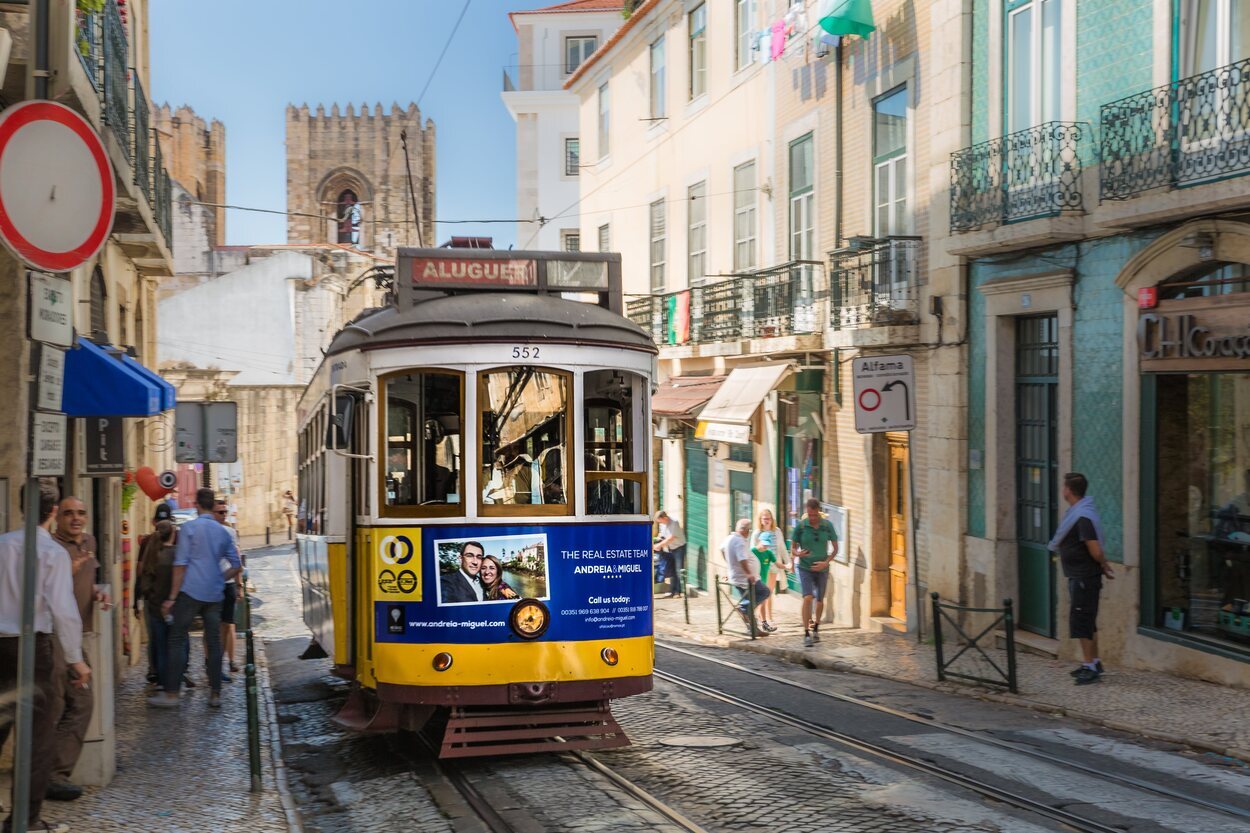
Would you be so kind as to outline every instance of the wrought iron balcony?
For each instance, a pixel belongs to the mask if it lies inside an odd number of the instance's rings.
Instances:
[[[1080,176],[1093,139],[1091,126],[1084,123],[1047,122],[1040,125],[972,146],[951,155],[951,232],[971,231],[983,227],[1085,210]]]
[[[835,251],[831,255],[830,292],[831,327],[838,330],[878,326],[915,324],[919,321],[920,272],[921,237],[890,237]]]
[[[88,79],[94,88],[99,91],[101,87],[101,78],[103,57],[102,28],[102,14],[89,12],[78,6],[75,10],[76,21],[75,43],[79,58]]]
[[[144,195],[150,206],[154,203],[151,143],[152,145],[152,132],[149,125],[150,119],[150,108],[138,72],[133,72],[133,159],[134,181]]]
[[[133,149],[129,133],[129,93],[128,46],[125,25],[122,21],[115,0],[110,0],[104,6],[102,27],[103,43],[103,121],[112,129],[128,160],[132,161]]]
[[[664,345],[725,343],[734,341],[818,333],[821,327],[818,301],[823,264],[807,261],[800,261],[730,277],[717,282],[676,292],[644,296],[628,301],[627,317],[651,333],[657,344]]]
[[[1127,199],[1154,188],[1187,186],[1250,173],[1250,58],[1103,105],[1100,116],[1102,141],[1101,196],[1104,200]]]

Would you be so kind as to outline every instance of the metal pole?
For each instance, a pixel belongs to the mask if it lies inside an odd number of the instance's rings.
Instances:
[[[679,588],[682,594],[685,618],[685,624],[690,625],[689,597],[687,589],[688,577],[686,572],[687,568],[688,560],[686,556],[688,552],[688,544],[685,550],[682,554],[682,565],[677,571]]]
[[[267,547],[271,545],[271,532],[270,527],[267,523],[265,531],[265,543]]]
[[[1008,685],[1010,693],[1017,694],[1017,679],[1016,656],[1014,636],[1014,619],[1013,600],[1008,598],[1003,601],[1008,673]]]
[[[930,594],[934,624],[934,641],[938,681],[944,681],[944,660],[942,634],[942,630],[940,622],[940,607],[939,594],[935,591]]]
[[[748,626],[750,637],[754,641],[757,637],[757,631],[755,617],[756,594],[755,591],[755,581],[748,576],[747,598],[748,598],[749,607],[747,612]]]
[[[262,791],[258,690],[256,674],[253,631],[251,626],[250,605],[250,597],[245,591],[243,596],[246,631],[245,641],[246,647],[246,663],[245,668],[249,763],[251,783],[250,792],[257,793]]]
[[[919,563],[917,547],[919,519],[916,511],[914,465],[914,450],[911,444],[911,432],[908,431],[908,470],[909,504],[911,551],[911,561],[913,593],[915,599],[917,643],[923,642],[924,636],[922,605],[920,600]]]
[[[717,575],[713,580],[714,594],[716,598],[717,618],[717,627],[718,635],[723,634],[723,625],[724,619],[722,613],[720,580]]]

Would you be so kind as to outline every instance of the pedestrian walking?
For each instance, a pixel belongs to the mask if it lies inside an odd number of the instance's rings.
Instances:
[[[60,496],[53,481],[41,481],[36,548],[38,569],[34,618],[34,679],[28,829],[68,833],[69,825],[43,821],[40,814],[55,760],[55,739],[54,640],[58,645],[73,676],[71,686],[88,689],[92,674],[82,657],[82,621],[74,595],[70,555],[51,535]],[[19,529],[0,536],[0,748],[4,745],[13,723],[17,693],[22,612],[22,593],[26,530]],[[3,827],[4,833],[9,833],[13,820],[10,814]],[[24,493],[20,505],[26,506]]]
[[[135,569],[138,582],[145,573],[145,563],[150,549],[148,545],[157,531],[162,520],[172,522],[173,514],[171,506],[166,502],[156,504],[152,521],[153,532],[138,538],[139,554]],[[157,669],[164,666],[164,659],[157,654],[156,640],[152,637],[152,628],[148,626],[148,671],[146,677],[148,684],[158,684],[161,679]],[[137,589],[134,598],[132,607],[136,618],[142,614],[146,624],[150,610],[143,610],[145,595]],[[159,612],[160,601],[154,607],[156,612]]]
[[[1104,669],[1099,657],[1096,625],[1103,577],[1113,581],[1114,572],[1106,557],[1100,518],[1093,498],[1087,495],[1089,481],[1083,474],[1074,472],[1063,475],[1062,496],[1069,507],[1048,546],[1049,551],[1058,553],[1069,591],[1069,636],[1080,641],[1083,663],[1070,673],[1078,686],[1099,682]]]
[[[239,670],[234,660],[236,643],[236,602],[242,595],[242,572],[240,571],[233,579],[226,581],[223,595],[220,630],[223,654],[227,667],[223,667],[222,676],[223,682],[231,682],[233,678],[229,675]],[[229,524],[229,509],[234,505],[218,499],[214,507],[214,518],[230,532],[235,548],[240,554],[240,564],[242,564],[242,557],[237,530]]]
[[[760,580],[758,559],[750,552],[748,540],[751,529],[751,521],[747,518],[737,520],[734,531],[725,539],[721,548],[728,570],[728,581],[735,588],[739,595],[737,610],[752,634],[768,634],[755,625],[755,613],[762,604],[770,598],[771,592]],[[751,606],[751,593],[754,592],[755,611]]]
[[[206,669],[210,687],[209,707],[220,708],[222,650],[220,637],[221,609],[226,582],[233,579],[241,568],[238,552],[228,531],[213,518],[215,498],[212,488],[197,490],[196,501],[199,517],[182,525],[178,535],[169,597],[163,602],[161,610],[167,621],[172,617],[164,691],[148,698],[148,704],[159,707],[175,707],[179,705],[180,682],[187,663],[185,651],[191,625],[197,615],[203,619],[206,647]]]
[[[687,543],[681,524],[662,509],[656,514],[655,519],[658,529],[658,538],[652,550],[660,553],[670,589],[667,598],[674,598],[682,596],[684,592],[683,570]]]
[[[93,707],[93,696],[90,688],[72,685],[74,674],[68,666],[63,652],[53,639],[55,669],[53,679],[56,695],[52,710],[56,716],[54,765],[46,795],[48,799],[62,801],[74,800],[82,796],[82,787],[70,782],[70,776],[81,754]],[[79,612],[83,634],[94,633],[94,609],[97,601],[105,611],[109,605],[108,597],[97,584],[99,566],[96,541],[87,530],[88,514],[85,502],[71,496],[60,500],[54,538],[69,554],[75,601]]]
[[[760,565],[760,581],[770,590],[770,594],[761,607],[762,629],[767,632],[775,632],[776,628],[772,623],[772,593],[784,586],[787,573],[790,569],[790,560],[783,535],[776,525],[772,510],[765,508],[759,514],[756,528],[751,537],[751,548]]]
[[[791,536],[791,543],[802,596],[801,614],[804,630],[804,647],[809,647],[820,641],[818,628],[823,614],[825,597],[827,593],[830,564],[837,553],[839,544],[836,532],[830,521],[821,515],[819,500],[812,498],[807,500],[805,515],[796,524]]]
[[[286,490],[282,496],[281,505],[281,510],[287,524],[288,532],[287,538],[290,540],[293,531],[298,510],[298,505],[291,490]]]
[[[137,569],[136,606],[142,601],[150,648],[150,660],[153,664],[153,671],[149,676],[149,681],[164,680],[168,669],[169,625],[161,611],[162,602],[170,596],[177,530],[171,520],[163,519],[156,522],[156,531],[145,539]]]

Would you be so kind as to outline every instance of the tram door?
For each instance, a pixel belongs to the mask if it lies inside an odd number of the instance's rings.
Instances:
[[[372,542],[370,528],[358,526],[358,518],[370,515],[370,468],[368,459],[354,457],[350,459],[349,480],[346,490],[349,502],[347,514],[347,539],[349,546],[348,582],[344,592],[351,601],[350,629],[345,642],[352,646],[352,664],[359,675],[361,660],[371,660],[372,640],[368,638],[372,628],[372,606],[369,594],[370,583],[368,575]],[[357,415],[353,423],[353,453],[368,454],[370,415],[368,406],[361,400],[356,400]]]

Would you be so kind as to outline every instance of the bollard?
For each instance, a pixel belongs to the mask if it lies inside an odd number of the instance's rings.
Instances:
[[[755,615],[756,603],[755,581],[748,576],[747,595],[748,602],[750,606],[747,612],[748,626],[750,637],[753,641],[757,638],[757,628]]]
[[[686,573],[685,560],[683,557],[683,567],[677,571],[679,587],[682,594],[685,618],[685,624],[691,625],[690,617],[688,592],[687,588],[688,584],[688,577]]]
[[[716,598],[717,628],[718,635],[723,634],[723,618],[721,600],[721,592],[719,576],[713,576],[713,584],[714,594]]]
[[[254,640],[250,614],[250,597],[245,594],[246,658],[245,673],[248,735],[249,764],[251,783],[251,792],[257,793],[262,790],[259,716],[258,689],[255,661]]]
[[[265,543],[267,547],[271,545],[271,530],[268,524],[265,530]]]
[[[941,624],[940,619],[941,614],[939,593],[934,590],[931,594],[934,631],[934,642],[938,681],[945,681],[945,671]]]
[[[1008,687],[1010,692],[1014,694],[1018,693],[1017,678],[1016,655],[1014,633],[1015,628],[1014,619],[1013,600],[1008,598],[1003,600],[1004,612],[1004,625],[1006,645],[1008,672]]]

